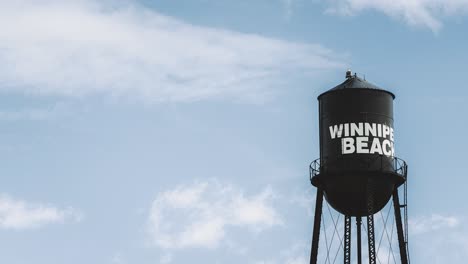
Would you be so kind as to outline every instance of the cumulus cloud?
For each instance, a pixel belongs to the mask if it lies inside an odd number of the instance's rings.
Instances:
[[[23,0],[19,1],[0,1],[0,89],[45,95],[80,96],[99,94],[143,99],[150,102],[187,101],[215,98],[230,98],[259,101],[268,97],[272,88],[280,82],[282,74],[293,72],[314,72],[341,66],[341,62],[331,50],[315,44],[293,43],[252,34],[246,34],[233,31],[193,25],[178,19],[138,5],[135,1],[127,1],[123,4],[116,0],[102,1],[86,0],[72,1],[46,0],[40,1]]]
[[[403,20],[406,23],[411,26],[430,28],[434,32],[440,31],[442,24],[442,19],[447,16],[464,15],[468,13],[468,0],[327,0],[332,6],[327,10],[332,13],[337,13],[347,15],[353,15],[368,10],[374,10],[385,14],[391,17]]]
[[[250,231],[259,232],[263,230],[282,223],[280,216],[272,205],[274,197],[272,191],[268,188],[256,194],[248,196],[240,189],[230,185],[225,185],[218,182],[211,181],[181,186],[160,193],[153,202],[149,215],[148,228],[152,240],[156,246],[166,249],[197,248],[214,248],[218,246],[231,227],[243,228]]]
[[[0,195],[0,229],[15,229],[19,230],[24,229],[38,228],[48,224],[57,223],[62,223],[69,220],[72,221],[81,221],[82,215],[73,208],[60,209],[52,206],[41,204],[27,202],[15,199],[5,195]]]
[[[409,229],[412,234],[421,234],[442,229],[448,229],[456,227],[459,225],[460,221],[457,217],[451,216],[445,216],[437,214],[434,214],[430,216],[422,216],[410,219],[408,225],[409,223]]]

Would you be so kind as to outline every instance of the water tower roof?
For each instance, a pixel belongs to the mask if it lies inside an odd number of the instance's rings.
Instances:
[[[369,89],[382,91],[391,94],[393,98],[395,98],[394,94],[371,83],[357,76],[356,74],[352,75],[351,74],[347,72],[346,80],[342,83],[327,91],[323,93],[319,96],[319,98],[323,95],[334,91],[346,89]]]

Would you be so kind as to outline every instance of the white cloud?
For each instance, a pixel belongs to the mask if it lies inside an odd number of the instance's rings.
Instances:
[[[272,205],[273,197],[272,191],[268,188],[255,195],[247,196],[239,189],[229,185],[224,185],[218,182],[210,181],[175,187],[177,188],[160,193],[153,202],[149,217],[149,233],[156,246],[167,249],[190,248],[214,248],[218,246],[227,233],[229,227],[238,227],[257,232],[282,223],[280,217]]]
[[[120,264],[126,263],[125,262],[121,254],[119,253],[117,253],[112,257],[111,262],[111,263]]]
[[[307,215],[312,217],[314,213],[314,209],[312,205],[316,204],[315,203],[315,194],[310,192],[310,190],[305,191],[301,190],[295,190],[289,197],[289,203],[295,206],[305,209],[307,213]]]
[[[381,12],[389,16],[402,20],[410,26],[423,27],[430,28],[434,33],[440,30],[442,26],[442,19],[447,16],[464,15],[468,13],[468,0],[328,0],[331,4],[329,12],[347,15],[353,15],[368,10],[373,10]]]
[[[15,120],[42,120],[47,119],[51,117],[53,113],[50,110],[46,109],[22,109],[20,110],[0,110],[0,120],[14,121]]]
[[[418,263],[433,263],[437,264],[450,263],[465,263],[468,256],[468,233],[466,229],[465,216],[451,216],[433,215],[431,216],[419,217],[410,221],[410,240],[409,242],[411,259]]]
[[[288,72],[311,72],[338,67],[342,64],[331,51],[319,45],[295,43],[249,34],[194,25],[140,6],[134,1],[117,4],[118,0],[100,1],[87,0],[71,1],[47,0],[39,1],[23,0],[19,1],[0,1],[0,87],[5,90],[47,95],[80,96],[99,94],[143,99],[150,102],[187,101],[215,98],[225,98],[260,101],[268,97],[274,87],[282,86],[280,82]]]
[[[48,120],[68,115],[71,111],[71,107],[64,103],[56,103],[48,107],[36,108],[10,109],[0,109],[0,120],[5,121],[30,120],[37,121]]]
[[[434,214],[430,216],[424,216],[413,218],[409,220],[409,231],[413,234],[421,234],[438,230],[443,229],[447,229],[457,227],[461,221],[457,217],[451,216],[443,216],[438,214]]]
[[[284,10],[286,19],[290,19],[293,13],[293,4],[294,0],[281,0],[282,3],[284,7],[285,11]]]
[[[41,227],[47,224],[58,223],[62,223],[68,220],[75,221],[81,221],[82,215],[74,209],[71,208],[61,209],[51,206],[42,204],[30,203],[23,201],[14,199],[5,195],[0,195],[0,229],[28,229]]]
[[[310,244],[308,243],[297,243],[293,245],[282,254],[285,258],[284,263],[287,264],[305,264],[309,263],[310,259]]]
[[[272,259],[256,261],[252,263],[256,264],[304,264],[309,263],[310,259],[310,242],[306,243],[307,242],[297,242],[290,245],[284,249],[279,252],[275,253]]]
[[[167,253],[163,255],[160,259],[159,263],[163,264],[167,264],[172,263],[173,258],[172,254],[168,253]]]
[[[288,264],[305,264],[309,263],[309,261],[306,256],[297,256],[299,257],[294,257],[287,259],[285,263]]]

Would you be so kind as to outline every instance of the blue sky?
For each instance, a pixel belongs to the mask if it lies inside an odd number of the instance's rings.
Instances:
[[[224,1],[192,0],[152,1],[115,0],[37,1],[0,1],[0,262],[9,264],[42,263],[202,263],[308,263],[315,190],[308,182],[308,164],[318,157],[317,95],[343,81],[346,69],[350,68],[368,80],[395,93],[395,154],[409,162],[410,252],[413,263],[463,263],[468,256],[465,154],[468,144],[463,135],[467,129],[468,93],[465,86],[468,55],[468,0],[380,0],[282,0]],[[379,263],[388,263],[383,254]]]

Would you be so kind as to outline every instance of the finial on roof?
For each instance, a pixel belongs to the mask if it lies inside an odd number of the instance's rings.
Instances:
[[[352,74],[351,69],[348,69],[346,72],[346,79],[348,79],[352,77]]]

